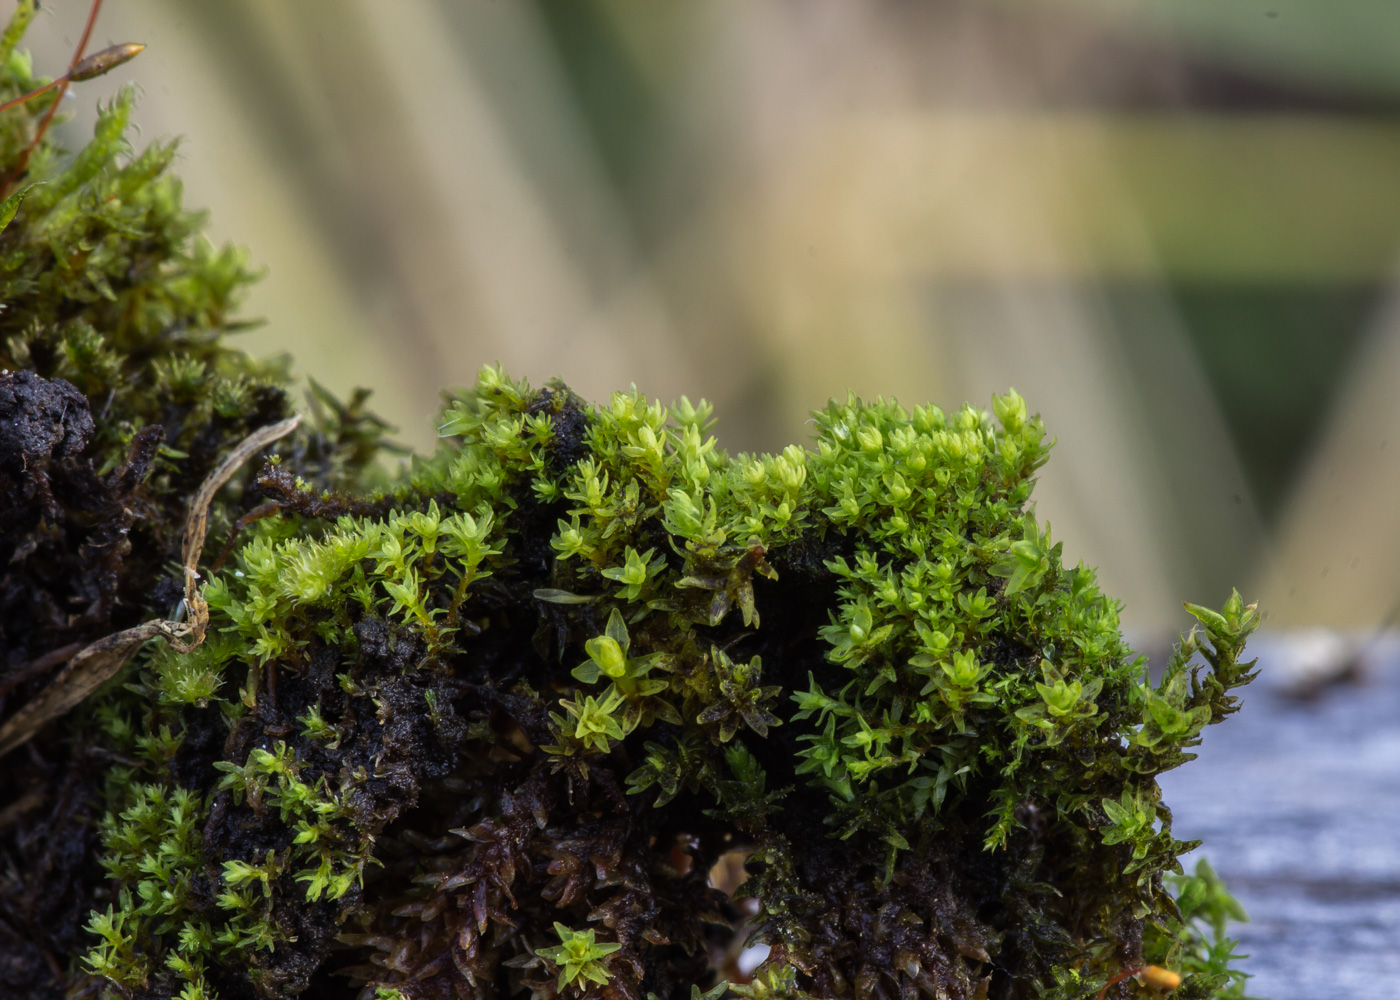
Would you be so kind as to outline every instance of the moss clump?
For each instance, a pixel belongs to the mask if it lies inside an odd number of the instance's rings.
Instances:
[[[202,216],[182,208],[179,182],[168,174],[175,146],[159,143],[135,154],[125,137],[133,105],[129,91],[102,111],[92,142],[72,157],[46,139],[20,176],[14,170],[54,97],[52,92],[0,115],[0,311],[0,719],[8,717],[48,685],[65,657],[97,638],[171,611],[180,599],[180,536],[190,499],[205,476],[247,432],[289,413],[282,362],[255,362],[226,342],[240,294],[252,277],[241,251],[214,248],[201,236]],[[76,730],[54,726],[0,773],[0,980],[9,996],[61,996],[55,975],[92,945],[85,926],[104,877],[95,857],[111,756]],[[348,407],[324,407],[323,419],[285,448],[309,479],[333,488],[358,483],[382,428],[365,415],[360,399]],[[0,41],[0,103],[39,85],[28,56],[14,47],[35,6],[24,1]],[[230,523],[221,504],[214,517],[215,538],[225,538]],[[245,480],[227,491],[237,499]]]
[[[262,499],[272,501],[220,569],[205,559],[211,635],[193,654],[148,646],[119,678],[22,750],[33,766],[0,776],[0,964],[16,996],[473,998],[894,997],[1090,998],[1118,972],[1151,962],[1184,972],[1180,998],[1240,993],[1223,934],[1232,903],[1207,868],[1186,880],[1155,776],[1188,760],[1203,728],[1236,710],[1231,691],[1252,677],[1240,651],[1258,618],[1235,594],[1220,612],[1188,605],[1205,632],[1186,635],[1157,684],[1119,636],[1117,609],[1084,566],[1069,568],[1028,502],[1047,453],[1043,427],[1015,392],[955,413],[847,398],[816,413],[813,445],[732,458],[715,444],[708,405],[654,403],[633,391],[591,406],[557,382],[536,390],[487,367],[474,389],[448,398],[438,451],[370,484],[381,427],[361,409],[321,399],[321,419],[223,494],[214,537]],[[1,471],[7,714],[45,683],[46,655],[169,609],[184,509],[201,478],[247,430],[286,414],[281,371],[251,362],[221,341],[246,270],[237,256],[197,249],[197,220],[181,210],[166,147],[131,156],[122,140],[129,98],[106,111],[93,144],[70,161],[42,146],[27,180],[39,179],[0,238],[4,367]],[[0,157],[14,157],[42,103],[0,120]],[[770,948],[754,977],[739,976],[733,960],[743,940]],[[5,52],[3,86],[17,93],[30,85],[26,60]],[[748,875],[732,893],[710,882],[716,865]]]
[[[330,990],[327,969],[406,996],[681,994],[714,978],[714,957],[740,930],[772,949],[750,992],[827,996],[1030,996],[1054,983],[1064,997],[1091,993],[1117,970],[1151,961],[1183,967],[1195,941],[1162,883],[1188,845],[1174,840],[1154,776],[1185,761],[1202,728],[1236,708],[1229,690],[1250,679],[1237,655],[1256,618],[1236,595],[1221,613],[1191,607],[1206,629],[1206,672],[1187,666],[1198,640],[1188,636],[1155,686],[1119,636],[1116,610],[1084,567],[1069,569],[1026,507],[1045,432],[1015,393],[996,399],[996,415],[845,400],[816,414],[816,448],[729,458],[708,434],[709,407],[652,403],[632,392],[589,407],[557,383],[538,391],[487,368],[474,391],[452,399],[442,419],[443,446],[361,514],[307,489],[262,523],[206,589],[218,634],[191,656],[155,649],[131,684],[102,703],[100,740],[136,765],[112,781],[103,838],[114,898],[96,920],[90,967],[126,990],[283,996]],[[710,868],[729,851],[746,852],[751,913],[707,883]],[[1220,987],[1226,970],[1205,965],[1181,987],[1193,995]]]

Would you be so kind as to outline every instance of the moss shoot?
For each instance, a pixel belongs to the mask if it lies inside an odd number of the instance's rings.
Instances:
[[[0,771],[0,982],[17,998],[495,1000],[1052,998],[1087,1000],[1125,972],[1153,965],[1181,975],[1173,997],[1244,996],[1224,923],[1242,914],[1207,865],[1186,877],[1156,776],[1189,760],[1203,728],[1230,715],[1252,667],[1240,655],[1258,615],[1235,594],[1220,611],[1187,605],[1197,620],[1155,683],[1120,635],[1118,609],[1085,566],[1068,567],[1030,502],[1035,476],[1049,455],[1044,426],[1015,392],[953,412],[848,398],[816,411],[814,440],[773,455],[728,455],[711,434],[711,407],[622,392],[595,406],[556,381],[536,389],[488,366],[474,387],[447,397],[437,452],[391,466],[362,395],[345,404],[316,389],[309,422],[219,494],[210,537],[233,545],[204,555],[210,635],[192,654],[149,643],[114,681],[13,754]],[[252,361],[229,345],[239,293],[251,278],[241,253],[209,247],[168,172],[174,147],[129,148],[130,94],[103,110],[92,143],[71,157],[45,140],[0,211],[0,719],[32,700],[81,646],[170,609],[179,598],[180,529],[198,483],[249,431],[290,413],[283,366]],[[45,96],[0,115],[0,171],[8,177],[47,107]],[[13,29],[0,42],[0,102],[38,85]],[[1173,979],[1155,972],[1109,985],[1108,997],[1134,997]],[[767,948],[755,972],[739,970],[744,946]]]

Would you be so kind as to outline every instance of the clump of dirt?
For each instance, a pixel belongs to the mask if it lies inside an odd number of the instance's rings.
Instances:
[[[62,378],[46,379],[29,370],[0,375],[0,584],[0,717],[32,693],[46,675],[83,644],[134,622],[141,612],[122,597],[132,527],[147,508],[141,488],[164,435],[158,426],[134,435],[125,462],[106,476],[98,475],[86,451],[95,429],[87,398]]]

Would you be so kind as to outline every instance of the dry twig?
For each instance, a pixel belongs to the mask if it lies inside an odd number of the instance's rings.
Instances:
[[[291,432],[300,423],[300,414],[262,428],[247,436],[204,481],[192,502],[185,525],[182,549],[185,621],[158,619],[107,636],[79,650],[46,689],[0,726],[0,758],[29,740],[43,725],[73,709],[119,671],[139,645],[150,639],[161,636],[179,653],[190,653],[203,642],[208,623],[208,607],[200,591],[198,565],[207,531],[209,509],[216,494],[240,466],[259,451]]]

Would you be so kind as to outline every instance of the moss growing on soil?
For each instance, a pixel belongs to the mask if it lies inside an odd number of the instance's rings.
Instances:
[[[1188,606],[1198,620],[1155,685],[1119,635],[1118,610],[1085,567],[1068,567],[1029,503],[1035,475],[1049,454],[1042,424],[1015,392],[951,413],[848,398],[817,411],[815,441],[772,455],[727,455],[710,435],[711,408],[623,393],[592,406],[557,382],[536,389],[487,367],[473,389],[448,396],[436,453],[379,472],[383,428],[362,406],[315,394],[317,417],[219,495],[211,538],[257,507],[225,562],[209,551],[201,571],[213,616],[207,641],[189,655],[151,644],[113,682],[16,752],[0,772],[0,978],[14,997],[253,998],[661,997],[1091,998],[1117,973],[1152,963],[1185,975],[1174,996],[1241,995],[1223,924],[1234,905],[1207,867],[1186,879],[1155,776],[1188,760],[1204,726],[1229,716],[1250,670],[1239,656],[1257,615],[1236,596],[1219,612]],[[172,147],[129,150],[130,94],[104,110],[93,142],[73,157],[41,144],[0,237],[0,717],[11,715],[51,682],[66,653],[171,608],[179,598],[180,529],[198,483],[250,431],[290,412],[283,367],[250,361],[226,340],[248,271],[240,253],[210,249],[168,172]],[[15,162],[45,108],[42,98],[0,117],[0,168]],[[33,86],[27,58],[0,51],[0,100]],[[734,964],[744,942],[769,948],[752,977]],[[1107,995],[1129,997],[1146,989],[1128,978]]]

